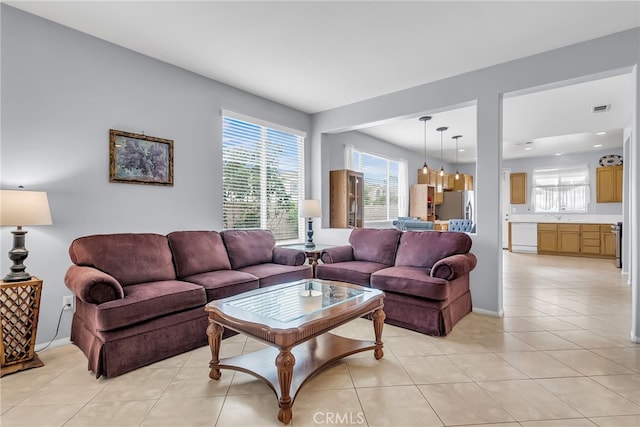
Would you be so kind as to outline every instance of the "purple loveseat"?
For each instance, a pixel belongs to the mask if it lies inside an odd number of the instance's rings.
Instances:
[[[72,264],[65,276],[65,284],[76,295],[76,310],[72,320],[71,341],[81,349],[88,359],[88,367],[97,376],[113,377],[149,364],[207,344],[207,314],[203,309],[207,302],[261,287],[313,277],[311,266],[304,264],[306,258],[304,252],[275,246],[275,239],[271,232],[264,230],[226,230],[220,233],[213,231],[177,231],[168,235],[133,233],[85,236],[72,241],[69,251]]]
[[[386,295],[384,309],[387,323],[435,336],[445,336],[451,331],[454,325],[472,309],[469,281],[469,273],[476,265],[477,259],[470,251],[472,239],[466,233],[430,231],[425,232],[409,231],[404,232],[394,229],[354,229],[349,238],[349,244],[323,250],[321,257],[323,264],[317,265],[317,278],[344,281],[383,290]]]

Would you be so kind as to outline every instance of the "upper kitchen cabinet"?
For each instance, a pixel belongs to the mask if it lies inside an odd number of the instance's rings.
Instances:
[[[526,204],[526,198],[527,176],[526,172],[522,172],[518,173],[510,173],[510,204]]]
[[[424,175],[422,168],[419,168],[417,176],[417,184],[425,184],[430,185],[435,187],[437,184],[438,174],[438,170],[428,168],[428,173]]]
[[[600,167],[596,169],[596,195],[597,203],[605,203],[622,202],[623,169],[623,165],[612,166]]]
[[[473,191],[473,176],[468,174],[460,174],[460,178],[458,180],[454,180],[454,188],[452,188],[456,191]]]

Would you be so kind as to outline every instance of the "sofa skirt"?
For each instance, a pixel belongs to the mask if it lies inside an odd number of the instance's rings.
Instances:
[[[444,301],[429,300],[392,292],[385,291],[384,308],[386,316],[385,322],[392,325],[401,327],[434,336],[445,336],[450,333],[456,323],[472,310],[471,294],[468,290],[446,305]]]
[[[79,316],[77,312],[73,319],[71,334],[71,341],[80,348],[88,359],[88,369],[96,374],[96,379],[102,375],[108,378],[114,377],[161,360],[207,345],[208,341],[206,330],[208,323],[208,317],[202,306],[148,321],[130,327],[109,331],[95,331],[95,325]]]

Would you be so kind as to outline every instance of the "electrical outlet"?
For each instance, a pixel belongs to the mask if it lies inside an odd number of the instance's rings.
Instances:
[[[63,302],[64,310],[74,310],[75,302],[74,297],[73,295],[63,296]]]

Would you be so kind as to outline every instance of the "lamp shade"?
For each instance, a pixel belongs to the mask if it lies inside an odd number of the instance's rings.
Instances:
[[[321,212],[320,201],[315,199],[304,200],[300,205],[299,212],[299,217],[304,218],[316,218],[321,217]]]
[[[0,225],[7,226],[50,225],[52,221],[48,201],[47,194],[44,192],[17,190],[0,190]]]

